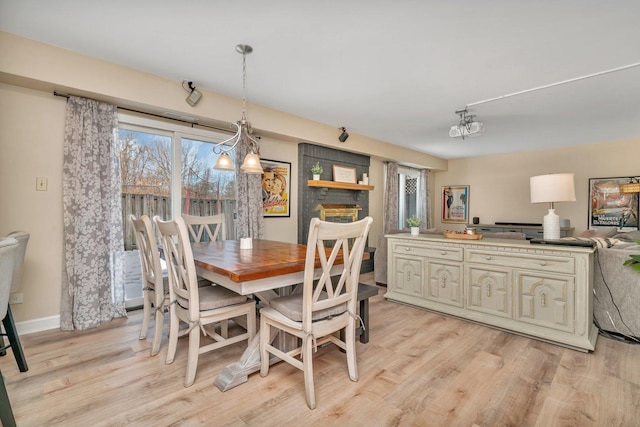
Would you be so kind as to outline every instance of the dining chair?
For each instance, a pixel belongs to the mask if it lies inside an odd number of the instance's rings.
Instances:
[[[166,361],[167,364],[173,363],[177,347],[178,336],[188,335],[188,348],[187,365],[184,386],[189,387],[194,383],[199,354],[207,352],[245,340],[250,343],[256,332],[256,316],[254,300],[242,295],[237,294],[221,286],[198,287],[195,264],[184,218],[178,217],[172,221],[163,221],[156,215],[154,221],[161,236],[169,278],[170,300],[169,304],[170,322],[169,343]],[[230,337],[226,337],[216,331],[214,324],[240,316],[247,316],[246,332]],[[200,331],[214,342],[201,346],[200,344]],[[186,324],[186,329],[180,332],[179,327],[181,322]]]
[[[311,220],[307,245],[302,293],[294,294],[273,299],[268,307],[262,308],[260,312],[260,337],[261,377],[268,374],[270,362],[269,353],[303,371],[307,405],[313,410],[316,406],[313,373],[313,350],[325,343],[331,342],[346,351],[347,364],[350,380],[358,381],[355,347],[357,320],[356,305],[359,277],[363,254],[372,218],[367,217],[359,221],[348,223],[338,223],[322,221],[316,217]],[[299,347],[286,352],[271,345],[271,327],[290,334],[300,339],[303,344]],[[344,328],[344,341],[335,335]],[[322,272],[317,279],[316,269],[319,263]],[[339,271],[334,273],[337,277],[331,277],[333,267],[338,267]],[[333,248],[328,249],[326,243],[335,241]],[[343,265],[336,264],[337,259],[344,259]]]
[[[17,255],[20,246],[18,241],[10,236],[0,240],[0,318],[4,319],[8,313],[9,301],[9,296],[11,292],[12,280],[14,273]],[[0,421],[3,426],[15,426],[15,421],[8,395],[1,372],[0,373]]]
[[[226,240],[226,229],[225,218],[223,214],[219,214],[215,215],[207,216],[182,215],[189,232],[191,242],[201,242],[221,240]],[[202,277],[198,277],[198,287],[214,285],[216,284]]]
[[[169,298],[168,279],[166,265],[163,269],[163,261],[160,257],[158,244],[152,222],[147,215],[142,215],[138,220],[134,215],[130,215],[129,219],[135,231],[135,236],[142,266],[143,280],[143,319],[139,339],[146,339],[151,317],[155,318],[153,339],[150,351],[151,357],[159,353],[164,323],[164,314]]]
[[[226,240],[226,228],[224,216],[223,214],[216,214],[218,215],[206,216],[183,215],[184,221],[188,228],[192,241],[197,242],[222,240]]]
[[[8,348],[12,349],[15,358],[20,371],[24,372],[28,371],[28,365],[22,348],[10,305],[7,304],[5,312],[1,317],[5,332],[0,334],[0,356],[5,356]],[[15,239],[18,244],[15,254],[14,264],[10,285],[9,294],[20,291],[21,286],[22,276],[22,272],[28,241],[30,236],[29,233],[21,231],[14,231],[7,236],[7,238]],[[5,346],[4,336],[8,336],[9,344]]]

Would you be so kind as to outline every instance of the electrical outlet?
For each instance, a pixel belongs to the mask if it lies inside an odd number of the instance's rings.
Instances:
[[[22,304],[23,302],[23,294],[21,293],[11,293],[9,299],[9,304]]]
[[[48,179],[43,177],[37,177],[36,180],[36,190],[39,191],[47,191],[48,183]]]

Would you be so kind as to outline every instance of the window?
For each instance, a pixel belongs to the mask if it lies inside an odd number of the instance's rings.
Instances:
[[[397,227],[401,229],[407,227],[406,223],[406,219],[413,215],[417,215],[418,211],[418,191],[426,191],[419,188],[420,176],[420,171],[408,168],[400,167],[398,169],[398,183],[399,187],[398,192],[398,206],[399,204],[398,219],[399,223]]]
[[[125,294],[128,308],[142,303],[142,293],[139,258],[134,233],[128,219],[130,213],[138,217],[145,214],[151,217],[157,215],[163,219],[169,219],[184,214],[205,216],[221,213],[225,214],[227,238],[235,240],[236,191],[236,176],[234,172],[213,170],[218,157],[212,150],[215,143],[222,141],[228,137],[224,134],[143,118],[120,114],[118,139],[122,180],[122,208],[125,251],[125,267],[127,275]],[[235,150],[228,154],[234,159]]]

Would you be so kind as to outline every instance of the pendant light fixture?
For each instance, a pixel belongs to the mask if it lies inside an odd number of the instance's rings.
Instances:
[[[236,128],[236,133],[230,138],[217,144],[213,148],[213,152],[219,156],[214,169],[231,171],[235,169],[233,162],[228,153],[236,147],[240,143],[245,143],[248,147],[248,152],[240,168],[246,173],[251,174],[262,174],[263,170],[260,163],[258,142],[254,136],[251,126],[246,117],[246,55],[252,53],[253,49],[250,45],[239,44],[235,48],[238,53],[242,54],[243,58],[243,79],[242,102],[242,113],[241,120],[233,124]]]

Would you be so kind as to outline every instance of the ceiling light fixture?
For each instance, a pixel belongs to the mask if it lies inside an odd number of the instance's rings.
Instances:
[[[186,101],[190,106],[194,107],[200,100],[202,96],[202,92],[198,91],[191,81],[186,81],[182,81],[182,86],[189,94],[186,99]]]
[[[249,151],[244,160],[240,168],[246,173],[251,174],[262,174],[263,170],[260,163],[258,141],[254,135],[250,124],[246,117],[246,55],[253,52],[253,48],[249,45],[239,44],[235,48],[238,53],[242,54],[243,58],[242,70],[243,74],[242,105],[242,113],[241,120],[233,124],[236,128],[236,133],[230,138],[217,144],[213,148],[213,152],[219,156],[214,169],[231,171],[235,169],[233,162],[228,153],[236,147],[240,143],[247,144]]]
[[[464,109],[458,110],[455,113],[459,115],[460,119],[459,124],[452,126],[449,132],[449,136],[453,138],[461,137],[464,141],[465,137],[481,135],[484,131],[484,125],[480,122],[474,121],[475,115],[467,115],[468,111],[466,107]]]
[[[341,127],[342,132],[339,137],[339,141],[344,143],[347,139],[348,139],[349,135],[347,132],[345,127]]]

